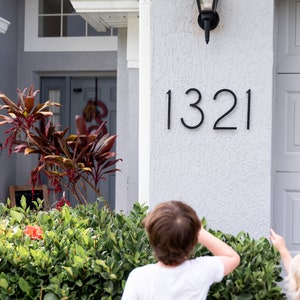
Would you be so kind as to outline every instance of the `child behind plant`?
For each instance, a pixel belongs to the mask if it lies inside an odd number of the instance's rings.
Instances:
[[[300,300],[300,254],[296,255],[297,256],[292,257],[286,246],[284,238],[276,233],[271,228],[270,233],[270,239],[274,246],[279,252],[285,269],[287,273],[286,281],[287,285],[287,291],[289,296],[294,300]]]

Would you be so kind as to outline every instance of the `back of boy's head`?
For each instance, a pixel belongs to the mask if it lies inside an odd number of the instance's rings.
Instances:
[[[147,215],[143,222],[148,234],[151,246],[157,259],[167,265],[175,266],[180,264],[187,259],[188,259],[194,248],[198,239],[198,233],[201,227],[201,223],[194,209],[188,205],[180,201],[169,201],[157,205],[154,210]]]

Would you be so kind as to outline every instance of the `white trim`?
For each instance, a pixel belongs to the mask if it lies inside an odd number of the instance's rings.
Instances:
[[[29,51],[36,52],[34,51],[49,52],[73,52],[77,51],[81,52],[88,51],[117,51],[118,47],[118,41],[116,36],[90,37],[76,37],[44,38],[38,38],[38,0],[25,0],[25,15],[24,38],[24,52]]]
[[[139,61],[134,61],[132,60],[127,62],[127,67],[133,69],[134,68],[138,69],[139,67]]]
[[[70,0],[76,12],[80,14],[84,19],[96,29],[100,26],[100,27],[104,25],[110,27],[118,28],[127,27],[127,19],[135,17],[138,17],[139,8],[139,4],[138,0],[74,0]]]
[[[92,26],[97,30],[99,31],[103,30],[102,28],[110,27],[117,28],[122,28],[127,27],[127,22],[129,18],[138,18],[138,14],[136,13],[113,12],[101,12],[103,13],[97,12],[98,13],[93,12],[89,12],[81,13],[80,11],[79,15],[83,18]]]
[[[148,0],[140,0],[140,24],[139,28],[140,32],[139,37],[139,45],[140,49],[139,54],[139,61],[140,65],[139,74],[139,202],[149,204],[150,198],[150,141],[151,135],[150,135],[151,97],[151,7],[152,3]]]
[[[139,4],[138,0],[100,0],[102,1],[96,0],[85,0],[87,1],[79,0],[70,0],[74,8],[78,13],[81,12],[138,12]]]
[[[139,19],[137,18],[128,18],[127,40],[127,67],[130,68],[138,68],[139,66]]]

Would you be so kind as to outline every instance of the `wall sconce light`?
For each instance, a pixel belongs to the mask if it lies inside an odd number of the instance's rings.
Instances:
[[[218,0],[196,0],[199,12],[198,21],[199,26],[205,31],[205,40],[208,45],[208,41],[209,43],[210,30],[212,30],[216,28],[219,22],[219,16],[217,12],[216,13],[217,4]]]
[[[7,30],[9,25],[10,25],[10,22],[0,17],[0,33],[5,34]]]

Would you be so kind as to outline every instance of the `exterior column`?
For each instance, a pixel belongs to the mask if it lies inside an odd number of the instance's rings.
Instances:
[[[150,188],[150,138],[151,102],[151,28],[151,12],[152,0],[140,0],[139,7],[140,16],[139,37],[139,64],[140,68],[139,73],[139,143],[139,202],[149,204]]]

